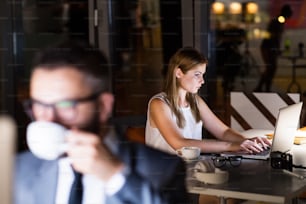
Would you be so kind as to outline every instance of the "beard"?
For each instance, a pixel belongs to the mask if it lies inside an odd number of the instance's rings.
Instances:
[[[81,123],[83,124],[73,124],[69,121],[54,121],[59,124],[60,124],[66,128],[69,129],[75,129],[75,128],[83,131],[93,133],[99,135],[100,135],[102,125],[99,119],[99,112],[94,110],[92,116],[87,119],[86,122]]]
[[[89,132],[96,134],[98,134],[99,136],[101,124],[100,125],[99,114],[98,112],[95,112],[93,116],[86,124],[79,127],[78,127],[79,129],[84,131]]]

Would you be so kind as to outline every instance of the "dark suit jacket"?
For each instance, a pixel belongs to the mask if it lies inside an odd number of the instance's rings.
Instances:
[[[170,155],[148,147],[144,145],[124,141],[119,144],[119,150],[118,154],[125,163],[131,169],[131,173],[127,175],[126,182],[120,191],[111,197],[107,197],[105,204],[118,204],[122,203],[145,204],[151,204],[170,203],[168,204],[189,203],[185,185],[185,164],[181,159],[174,155]],[[31,152],[26,152],[19,155],[16,163],[14,198],[15,204],[55,204],[56,191],[58,171],[58,162],[38,159]]]

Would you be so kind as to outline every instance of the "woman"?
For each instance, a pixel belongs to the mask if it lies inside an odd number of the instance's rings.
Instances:
[[[203,77],[206,71],[207,59],[194,48],[181,48],[170,59],[168,70],[164,87],[164,91],[152,97],[149,102],[148,107],[146,127],[146,144],[158,149],[175,154],[175,150],[185,146],[196,146],[200,148],[203,153],[217,153],[227,151],[246,151],[250,153],[255,153],[263,151],[265,147],[270,146],[270,142],[267,139],[259,137],[247,139],[243,136],[226,125],[214,114],[205,102],[197,93],[204,82]],[[204,127],[213,135],[218,139],[216,140],[210,140],[206,139],[202,140],[202,128]]]

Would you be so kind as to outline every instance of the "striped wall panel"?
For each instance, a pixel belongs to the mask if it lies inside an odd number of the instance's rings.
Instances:
[[[274,129],[275,122],[280,108],[300,101],[300,94],[296,93],[281,94],[277,93],[258,93],[230,92],[230,123],[232,128],[238,131],[241,131],[253,128],[254,129]]]

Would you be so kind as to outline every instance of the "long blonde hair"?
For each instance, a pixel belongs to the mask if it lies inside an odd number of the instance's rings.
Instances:
[[[185,119],[182,114],[179,108],[178,98],[178,91],[179,83],[176,78],[175,71],[176,68],[180,68],[184,74],[198,65],[207,64],[208,62],[206,58],[199,51],[194,48],[190,47],[185,47],[180,49],[171,57],[169,61],[167,73],[166,78],[163,89],[167,96],[169,103],[171,109],[175,115],[177,119],[177,125],[181,128],[185,126]],[[190,105],[191,110],[196,122],[200,122],[200,115],[197,104],[196,97],[197,94],[187,93],[186,98],[187,101]]]

